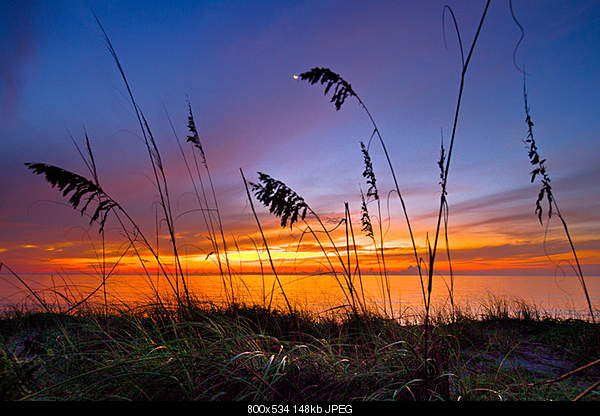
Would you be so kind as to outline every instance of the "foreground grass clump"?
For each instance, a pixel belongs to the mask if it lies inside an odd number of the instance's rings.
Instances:
[[[184,312],[149,306],[135,310],[115,312],[107,317],[91,310],[73,315],[38,313],[12,313],[0,320],[0,398],[6,400],[79,400],[83,399],[104,400],[336,400],[561,400],[572,399],[597,379],[599,372],[594,367],[556,383],[537,384],[597,359],[597,328],[588,322],[534,317],[489,315],[480,320],[463,315],[457,320],[437,319],[431,324],[429,359],[423,360],[423,324],[405,324],[375,315],[319,318],[300,312],[276,312],[257,307],[232,306],[225,308],[197,306]],[[600,400],[600,395],[592,390],[584,399]]]

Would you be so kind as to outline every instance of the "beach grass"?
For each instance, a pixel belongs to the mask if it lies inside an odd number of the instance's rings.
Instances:
[[[440,203],[433,240],[418,247],[389,153],[374,118],[348,81],[327,68],[315,67],[298,78],[325,86],[325,95],[334,87],[331,101],[339,111],[347,98],[354,98],[369,117],[373,130],[367,145],[361,142],[367,191],[362,197],[362,230],[374,245],[384,308],[375,311],[364,295],[360,259],[349,204],[344,202],[344,217],[335,228],[328,227],[300,194],[281,181],[259,171],[257,182],[248,181],[240,168],[241,179],[275,279],[269,297],[279,291],[287,309],[277,309],[268,302],[263,278],[262,305],[242,305],[235,290],[236,273],[228,254],[232,246],[226,235],[206,154],[188,102],[188,149],[184,149],[173,129],[198,205],[223,286],[225,304],[217,305],[195,299],[184,270],[167,175],[155,137],[136,99],[108,35],[98,20],[109,50],[122,77],[143,138],[158,198],[156,221],[167,227],[169,246],[159,253],[157,230],[156,243],[109,193],[101,187],[89,138],[85,136],[87,154],[77,149],[89,171],[88,177],[45,163],[26,163],[27,167],[69,198],[69,204],[98,224],[102,243],[102,285],[81,301],[71,302],[68,309],[57,313],[6,264],[0,262],[37,299],[42,311],[12,309],[0,319],[0,400],[233,400],[260,401],[483,400],[600,400],[598,353],[600,335],[572,239],[549,186],[550,180],[536,150],[526,92],[524,96],[531,163],[545,181],[536,206],[546,197],[563,224],[578,270],[577,274],[586,295],[591,321],[553,317],[531,305],[496,299],[474,310],[455,305],[448,228],[447,182],[467,69],[489,6],[487,1],[466,58],[453,11],[448,9],[457,30],[462,63],[453,127],[447,154],[442,141],[440,160]],[[334,307],[330,315],[318,316],[290,304],[269,249],[269,244],[253,202],[257,200],[279,219],[283,228],[301,225],[322,251],[327,273],[334,277],[345,300],[345,307]],[[368,149],[375,137],[384,152],[406,223],[423,296],[423,313],[409,317],[394,308],[386,263],[379,192]],[[167,281],[172,299],[161,297],[156,289],[156,303],[137,306],[109,305],[106,299],[106,281],[111,275],[105,262],[103,227],[109,218],[119,225],[129,250],[136,256],[151,285],[153,280],[140,252],[148,252],[159,278]],[[431,302],[442,223],[451,281],[448,288],[451,310],[433,311]],[[95,308],[86,300],[103,288],[105,305]],[[374,203],[379,230],[372,225],[367,205]],[[345,233],[345,237],[336,239],[333,232]]]
[[[464,310],[453,316],[441,314],[430,316],[430,350],[426,356],[423,347],[424,321],[403,324],[382,315],[340,314],[336,317],[319,318],[302,311],[269,310],[256,306],[209,307],[193,302],[183,311],[158,305],[148,305],[131,310],[113,310],[107,317],[103,310],[83,309],[73,315],[13,310],[0,319],[0,398],[4,400],[185,400],[310,401],[433,400],[574,400],[599,378],[600,366],[591,366],[559,381],[551,381],[596,359],[598,324],[574,319],[555,319],[525,306],[508,311],[500,304],[481,317]],[[600,400],[600,392],[590,391],[581,400]],[[426,372],[431,378],[424,382]]]

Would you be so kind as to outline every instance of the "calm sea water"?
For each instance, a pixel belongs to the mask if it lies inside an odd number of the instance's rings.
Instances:
[[[552,315],[585,317],[589,315],[585,298],[579,282],[575,276],[454,276],[454,294],[455,304],[477,310],[490,304],[493,299],[503,298],[511,302],[522,301]],[[333,276],[293,275],[283,275],[280,279],[289,301],[295,306],[319,313],[347,303],[339,284]],[[49,303],[67,305],[66,297],[71,301],[83,299],[95,290],[102,281],[96,276],[78,274],[68,275],[21,275],[26,283]],[[165,279],[154,276],[150,282],[146,276],[126,275],[115,275],[109,277],[106,283],[106,295],[109,303],[133,305],[155,299],[155,287],[162,296],[173,292]],[[285,305],[280,289],[273,276],[244,275],[233,278],[235,300],[261,305],[270,303],[281,308]],[[421,312],[423,308],[423,294],[418,276],[391,276],[389,280],[393,309],[409,314]],[[218,275],[194,275],[186,277],[189,291],[197,298],[219,304],[225,300],[225,291],[222,278]],[[4,274],[0,276],[0,309],[17,304],[35,306],[36,300],[15,277]],[[380,276],[362,276],[362,289],[359,281],[355,280],[354,285],[358,291],[363,291],[371,306],[383,307],[384,301]],[[432,295],[432,306],[435,311],[449,306],[448,287],[450,283],[449,278],[435,277]],[[600,308],[600,276],[587,276],[586,281],[594,310]],[[99,306],[104,303],[104,290],[100,289],[88,301]],[[228,293],[231,286],[227,276]]]

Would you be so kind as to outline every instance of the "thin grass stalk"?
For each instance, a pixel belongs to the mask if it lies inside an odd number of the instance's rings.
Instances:
[[[355,97],[368,116],[373,126],[374,130],[372,136],[376,134],[383,150],[394,182],[396,192],[400,201],[408,229],[420,279],[422,283],[423,278],[416,244],[412,228],[404,199],[400,190],[398,182],[391,160],[389,153],[379,129],[372,115],[366,105],[346,81],[342,79],[339,75],[333,73],[327,69],[315,68],[313,70],[293,78],[297,79],[301,78],[310,80],[314,84],[320,78],[322,83],[329,81],[329,83],[325,91],[326,94],[335,82],[337,84],[335,94],[331,101],[335,103],[336,109],[339,110],[348,95]]]
[[[227,245],[225,237],[219,208],[215,190],[212,179],[211,173],[207,163],[204,163],[208,178],[215,206],[217,217],[219,230],[221,237],[226,263],[227,269],[229,274],[230,280],[232,302],[235,302],[235,295],[233,291],[233,280],[232,276],[229,262]]]
[[[133,227],[136,232],[136,234],[140,236],[145,247],[149,250],[156,261],[160,270],[165,277],[177,299],[177,300],[181,307],[180,297],[176,287],[172,281],[159,256],[155,251],[139,227],[124,209],[117,203],[117,206],[119,210]],[[114,212],[115,216],[120,224],[128,239],[131,242],[136,241],[130,234],[117,212]],[[135,245],[135,244],[132,245],[137,254],[141,264],[143,265],[143,260],[139,254]],[[146,273],[150,282],[152,282],[148,273]]]
[[[382,292],[382,297],[384,301],[384,313],[385,307],[386,291],[390,307],[390,313],[393,320],[393,308],[385,258],[384,249],[383,219],[381,213],[381,202],[376,182],[377,182],[372,163],[368,150],[368,146],[361,142],[361,150],[363,154],[364,163],[365,167],[362,174],[369,186],[367,192],[367,198],[372,197],[377,203],[377,207],[381,254],[381,263],[378,258],[380,270],[383,265],[383,276],[380,272],[380,281]],[[363,230],[367,232],[367,235],[373,238],[375,247],[377,249],[375,242],[375,235],[365,199],[361,188],[361,194],[363,217]],[[373,134],[370,139],[373,138]]]
[[[600,386],[600,380],[597,381],[592,384],[592,385],[587,388],[582,392],[575,397],[572,401],[578,401],[585,397],[586,396],[594,390]]]
[[[383,262],[381,260],[380,253],[381,251],[377,244],[376,238],[373,236],[372,238],[377,261],[379,269],[379,286],[381,290],[381,296],[383,303],[383,313],[388,317],[387,307],[388,309],[388,299],[386,295],[385,274],[383,266]]]
[[[327,264],[323,263],[319,264],[329,268],[329,271],[342,291],[347,302],[350,304],[350,302],[345,290],[344,285],[342,284],[335,267],[331,261],[327,252],[327,251],[320,240],[317,235],[317,231],[313,230],[309,223],[304,220],[305,228],[302,230],[301,235],[297,243],[296,252],[298,254],[300,246],[302,240],[306,234],[312,235],[319,246],[325,258]]]
[[[346,219],[349,229],[349,233],[351,237],[352,241],[352,252],[353,250],[356,265],[353,272],[355,279],[357,276],[361,290],[359,294],[353,279],[350,280],[355,294],[357,302],[360,308],[364,315],[366,315],[366,307],[364,291],[361,272],[353,227],[352,221],[351,214],[347,201],[345,205],[346,215]],[[349,259],[349,265],[348,269],[351,273],[352,270],[350,264],[350,248],[348,245]]]
[[[229,262],[227,245],[225,237],[217,198],[209,166],[207,161],[206,154],[200,143],[200,138],[196,128],[192,112],[191,105],[188,101],[188,108],[189,112],[188,121],[189,121],[188,126],[191,132],[194,136],[187,138],[195,145],[192,147],[194,159],[204,198],[208,207],[208,201],[204,187],[195,151],[197,148],[201,153],[202,159],[202,163],[205,169],[209,182],[213,198],[215,209],[217,216],[217,221],[223,246],[223,250],[231,287],[231,301],[234,302],[233,283],[233,279]],[[212,220],[212,216],[209,216],[214,235],[216,236],[216,234]],[[218,257],[219,263],[220,265],[220,257]]]
[[[227,285],[221,262],[220,248],[218,244],[215,231],[210,208],[204,187],[204,185],[195,154],[194,147],[192,147],[192,152],[201,189],[204,201],[204,207],[199,194],[198,189],[186,156],[173,124],[170,118],[167,114],[170,125],[185,165],[194,190],[194,193],[202,214],[203,220],[209,234],[209,240],[216,257],[219,270],[221,277],[227,301],[229,297]],[[189,117],[192,117],[191,105],[188,102]]]
[[[176,286],[178,283],[178,272],[181,277],[182,283],[188,306],[191,306],[191,301],[185,277],[178,252],[178,248],[176,242],[175,224],[173,218],[166,177],[158,148],[145,116],[139,111],[147,131],[154,151],[154,159],[152,156],[152,152],[150,151],[151,160],[155,173],[159,194],[161,200],[160,204],[163,208],[172,248],[175,266],[175,276]],[[156,173],[157,167],[162,181],[162,189]],[[135,102],[132,103],[137,106]]]
[[[429,336],[430,310],[431,298],[433,279],[431,272],[427,275],[429,276],[427,286],[427,300],[425,306],[425,325],[424,348],[426,379],[426,383],[428,376],[428,371],[427,364],[429,356]],[[428,234],[427,233],[426,239],[426,243],[428,251],[429,260],[429,264],[431,264],[431,260],[432,252],[431,246]]]
[[[51,290],[54,295],[54,303],[56,306],[59,313],[61,313],[62,309],[60,305],[58,289],[57,290],[56,284],[53,273],[52,274],[51,272],[50,277],[52,288]]]
[[[349,288],[351,296],[352,302],[352,307],[355,314],[357,314],[357,309],[356,304],[358,300],[358,302],[360,307],[360,301],[356,292],[352,278],[352,272],[351,257],[349,227],[350,229],[349,220],[349,211],[348,202],[345,202],[345,225],[346,247],[347,260],[348,280]]]
[[[100,188],[99,178],[97,173],[97,169],[89,137],[86,130],[84,129],[85,142],[86,146],[87,154],[89,158],[89,163],[88,161],[72,136],[71,139],[80,156],[91,175],[94,183]],[[103,289],[104,306],[105,310],[105,316],[108,317],[108,307],[106,285],[107,275],[106,277],[105,234],[104,227],[102,227],[100,231],[101,237],[101,248],[102,258],[100,262],[101,276],[102,281],[101,285]],[[100,197],[97,203],[101,203]]]
[[[490,2],[490,0],[486,0],[486,4],[466,60],[463,63],[460,81],[459,90],[455,112],[450,143],[442,180],[442,189],[435,236],[433,247],[429,264],[429,279],[431,282],[434,269],[435,259],[437,248],[440,227],[443,215],[443,210],[446,203],[447,185],[447,181],[454,144],[462,100],[463,91],[465,82],[465,78],[470,61],[484,22]],[[462,45],[461,52],[462,54]]]
[[[585,295],[592,322],[595,323],[595,318],[589,294],[578,257],[566,222],[559,209],[555,197],[553,197],[553,203],[557,214],[561,222],[569,243],[574,259],[576,263],[577,273]]]
[[[359,102],[367,114],[373,125],[377,136],[384,152],[389,169],[394,182],[395,187],[403,212],[409,233],[414,254],[420,279],[422,280],[422,271],[420,266],[418,253],[414,235],[404,199],[401,194],[398,182],[387,148],[378,128],[371,114],[362,100],[357,96]]]
[[[28,291],[32,294],[38,302],[44,309],[47,313],[52,313],[51,308],[47,304],[27,283],[4,262],[0,262],[0,272],[4,267],[12,275],[22,284],[23,284]]]
[[[172,131],[182,158],[186,167],[186,170],[190,179],[203,219],[209,233],[209,240],[214,250],[218,250],[218,245],[215,244],[215,236],[214,229],[212,226],[212,222],[210,228],[208,223],[207,212],[209,218],[211,210],[205,194],[200,172],[197,165],[197,161],[195,159],[197,172],[204,196],[204,206],[201,200],[197,186],[192,173],[191,169],[175,128],[171,119],[167,111],[167,117]],[[191,105],[188,103],[189,114],[191,118]],[[194,156],[196,155],[192,152]]]
[[[344,216],[345,230],[346,246],[347,264],[347,268],[349,272],[349,281],[351,282],[351,269],[350,246],[349,229],[348,218],[348,204],[346,200],[344,203]],[[354,297],[353,300],[354,302]]]
[[[362,204],[362,223],[363,227],[362,229],[366,234],[367,237],[370,238],[373,243],[374,251],[376,255],[376,261],[379,271],[379,281],[382,292],[381,294],[383,302],[383,313],[387,315],[387,300],[385,294],[384,283],[384,275],[382,265],[382,261],[380,260],[379,251],[373,229],[371,218],[369,214],[367,204],[362,189],[360,189],[360,192]]]
[[[327,251],[318,237],[316,233],[308,223],[304,219],[304,222],[307,228],[312,235],[319,246],[324,255],[327,262],[336,281],[340,287],[345,298],[347,303],[351,305],[351,301],[347,292],[338,276],[338,274],[335,269],[335,267],[331,261],[327,252]],[[327,233],[327,230],[324,231]],[[348,287],[348,284],[345,286]]]
[[[209,213],[207,216],[209,222],[210,228],[210,234],[212,234],[215,243],[214,247],[220,273],[223,281],[224,290],[229,303],[229,296],[230,298],[229,290],[227,287],[227,283],[225,280],[225,273],[223,269],[221,257],[222,256],[220,247],[217,241],[216,228],[214,222],[213,216]],[[192,148],[192,153],[199,183],[203,198],[207,207],[209,206],[208,200],[204,184],[196,155],[196,151]],[[228,267],[228,273],[231,282],[231,272]],[[233,299],[230,300],[233,302]]]
[[[98,199],[98,205],[95,210],[90,223],[96,221],[100,222],[100,232],[104,229],[105,224],[108,214],[112,211],[126,234],[129,240],[133,241],[126,226],[120,218],[117,212],[121,212],[127,219],[136,232],[142,237],[144,243],[153,255],[168,281],[173,286],[166,271],[157,255],[139,227],[119,203],[109,196],[99,185],[96,177],[93,182],[84,177],[57,167],[40,163],[26,163],[25,165],[37,174],[44,174],[46,181],[50,183],[53,187],[58,187],[63,193],[63,197],[71,193],[69,202],[72,207],[79,210],[84,214],[89,205],[94,199]],[[80,207],[83,197],[88,198],[82,208]],[[179,300],[179,292],[174,289]]]
[[[104,300],[105,313],[105,317],[108,318],[108,305],[107,298],[106,283],[107,277],[106,272],[106,268],[105,245],[105,234],[103,229],[101,233],[102,247],[102,281]]]
[[[178,300],[180,302],[179,292],[173,283],[158,254],[153,248],[137,224],[122,207],[121,205],[115,202],[116,206],[132,226],[138,236],[142,238],[142,241],[145,247],[150,251],[163,275],[166,279]],[[132,246],[138,255],[141,264],[143,265],[143,260],[138,252],[134,242],[135,240],[130,234],[117,212],[114,212],[116,218],[129,241],[133,244]],[[151,284],[152,284],[152,280],[149,278],[149,274],[146,273]]]
[[[317,213],[297,194],[282,182],[271,177],[263,173],[259,172],[259,179],[264,184],[259,184],[251,183],[258,200],[268,207],[270,212],[281,218],[281,226],[285,228],[289,221],[290,228],[301,217],[310,233],[314,236],[326,258],[336,279],[350,305],[352,303],[351,299],[352,293],[349,298],[338,277],[334,267],[330,260],[327,252],[316,233],[308,223],[305,218],[308,212],[313,215],[322,229],[322,232],[326,235],[337,258],[344,272],[347,288],[352,292],[352,287],[347,268],[344,260],[337,246],[333,240],[331,233],[341,225],[343,220],[338,223],[332,230],[328,230]]]
[[[73,303],[69,297],[68,298],[69,293],[73,299],[75,297],[72,295],[70,286],[66,281],[63,275],[62,274],[58,274],[62,282],[62,287],[64,291],[69,292],[64,294],[57,291],[56,288],[54,281],[54,274],[51,274],[52,279],[54,288],[55,288],[54,293],[59,296],[68,303],[66,304],[68,305],[72,305]],[[59,308],[59,312],[64,312],[63,310]]]
[[[448,176],[460,111],[465,80],[466,75],[472,55],[481,31],[491,0],[487,0],[482,15],[469,51],[465,61],[462,46],[462,42],[459,35],[459,42],[461,51],[462,67],[458,95],[455,112],[452,131],[448,153],[441,183],[442,188],[440,200],[435,237],[433,247],[429,249],[430,256],[429,260],[428,281],[428,299],[426,307],[425,328],[425,358],[427,362],[429,354],[427,345],[429,332],[429,311],[430,295],[432,287],[434,268],[438,242],[440,227],[442,221],[444,205],[446,204],[447,184]],[[428,379],[428,373],[426,367],[426,379]],[[458,28],[456,24],[457,31],[458,33]]]
[[[356,306],[354,301],[353,288],[350,270],[345,264],[341,254],[331,235],[331,231],[327,229],[317,213],[309,206],[307,204],[307,209],[316,219],[323,230],[323,232],[327,237],[342,267],[344,278],[346,281],[346,286],[350,295],[344,289],[342,284],[337,276],[337,274],[333,265],[330,261],[328,256],[326,250],[317,236],[316,233],[304,219],[304,221],[309,230],[317,241],[331,267],[334,272],[334,276],[344,295],[347,301],[356,313]]]
[[[105,232],[103,227],[101,231],[102,255],[102,281],[104,300],[105,312],[105,316],[108,317],[108,307],[106,287],[106,282],[107,278],[106,271],[106,261],[105,238]],[[90,160],[88,167],[91,173],[96,184],[99,185],[99,181],[96,164],[88,134],[85,131],[86,146],[87,152],[89,156]],[[84,160],[85,163],[85,157]]]
[[[450,252],[450,248],[448,238],[448,207],[446,203],[444,214],[444,229],[445,243],[448,263],[450,278],[450,282],[449,295],[451,304],[452,314],[453,320],[455,317],[455,313],[454,290],[454,278],[451,257]]]
[[[240,172],[243,180],[249,202],[260,233],[263,240],[264,245],[268,255],[272,271],[279,286],[289,311],[292,315],[293,310],[286,295],[278,275],[275,268],[269,248],[261,225],[255,210],[254,206],[249,189],[248,184],[241,168],[240,167]]]
[[[234,235],[232,236],[234,243],[235,247],[239,257],[239,274],[238,279],[246,290],[246,291],[250,297],[250,303],[253,303],[252,293],[243,278],[244,274],[243,273],[243,267],[241,251],[238,244],[237,240]],[[239,286],[238,284],[238,288],[239,290]]]
[[[190,298],[178,253],[177,248],[172,214],[170,210],[170,205],[167,182],[159,151],[149,126],[144,116],[135,100],[127,78],[112,44],[98,17],[94,15],[95,19],[103,34],[109,50],[117,66],[125,85],[142,133],[151,164],[155,180],[168,229],[173,249],[173,254],[181,276],[188,305],[190,305]],[[177,297],[180,298],[178,286],[178,272],[176,268],[175,277],[175,282]]]
[[[385,286],[387,293],[390,311],[391,318],[394,319],[393,303],[392,305],[391,292],[389,278],[387,271],[387,268],[385,260],[384,249],[383,222],[381,215],[381,206],[380,199],[377,199],[377,204],[379,220],[378,223],[379,223],[380,245],[382,265],[383,266],[384,280]]]
[[[384,275],[382,263],[380,259],[380,250],[378,247],[377,242],[374,236],[372,237],[373,244],[379,271],[380,285],[382,292],[383,308],[383,312],[387,317],[387,297],[385,296],[384,279]]]
[[[323,230],[323,232],[327,237],[342,267],[345,276],[349,276],[349,270],[347,269],[343,259],[339,250],[332,237],[330,231],[326,227],[322,221],[319,216],[311,207],[307,205],[309,211],[315,218]]]
[[[112,267],[110,271],[103,276],[103,280],[101,284],[97,288],[92,291],[84,298],[75,304],[70,307],[65,313],[67,314],[75,310],[80,306],[84,304],[94,295],[101,289],[104,289],[104,295],[105,311],[107,311],[106,285],[106,280],[111,276],[122,259],[133,245],[133,244],[130,240],[130,243],[120,256],[119,258]]]
[[[263,308],[266,308],[266,293],[265,280],[265,276],[261,253],[254,239],[250,236],[248,236],[248,237],[253,244],[259,261],[260,268],[261,274],[262,290]]]
[[[544,164],[547,159],[541,159],[535,141],[533,131],[533,124],[528,103],[528,98],[526,86],[526,74],[523,72],[523,92],[528,135],[524,142],[529,144],[529,151],[530,163],[536,167],[532,172],[531,182],[534,181],[537,175],[541,176],[542,187],[538,195],[536,203],[536,213],[541,224],[542,222],[542,208],[541,203],[545,195],[549,204],[548,219],[547,226],[552,215],[552,205],[561,222],[576,264],[575,272],[583,289],[592,321],[595,323],[595,319],[591,302],[579,260],[566,221],[562,215],[558,206],[557,201],[550,184],[551,180]]]
[[[443,216],[444,222],[444,231],[445,245],[450,277],[450,286],[446,285],[448,290],[451,304],[452,314],[452,319],[454,319],[455,306],[454,303],[454,279],[451,259],[449,242],[448,235],[448,226],[449,210],[448,205],[446,200],[444,206]],[[441,140],[441,146],[440,158],[438,162],[438,165],[440,169],[440,174],[441,184],[443,183],[444,171],[445,154],[445,150],[443,140],[443,134]]]
[[[367,315],[367,310],[366,299],[364,291],[362,276],[359,259],[355,238],[351,216],[351,214],[348,205],[347,208],[347,220],[350,226],[350,233],[352,237],[353,250],[354,252],[356,267],[355,272],[358,276],[360,287],[362,299],[362,303],[361,307],[365,316]]]
[[[349,267],[347,268],[340,252],[331,235],[331,231],[327,229],[318,215],[310,206],[307,206],[310,213],[316,218],[324,233],[327,237],[343,269],[343,274],[349,294],[347,293],[338,277],[334,267],[330,261],[326,250],[317,236],[316,233],[304,219],[304,221],[309,230],[317,241],[326,258],[329,263],[331,268],[334,273],[334,276],[344,295],[347,301],[356,314],[356,304],[354,298],[354,293],[355,291],[351,279],[351,272]]]
[[[159,221],[158,209],[156,206],[155,211],[155,224],[156,246],[156,252],[157,258],[160,258],[160,243],[159,232],[160,228]],[[159,268],[157,268],[156,273],[156,287],[159,288],[160,274]],[[157,298],[157,302],[159,299],[158,289],[156,292]],[[148,278],[150,279],[150,277],[148,274]]]

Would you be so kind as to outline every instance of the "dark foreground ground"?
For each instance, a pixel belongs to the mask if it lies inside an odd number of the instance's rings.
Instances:
[[[490,309],[482,316],[435,317],[426,336],[423,324],[402,324],[380,316],[360,317],[349,315],[337,318],[315,318],[299,312],[292,314],[247,307],[203,308],[169,311],[156,307],[147,307],[125,312],[113,312],[107,318],[103,312],[84,311],[74,315],[10,312],[0,320],[0,400],[174,400],[329,401],[342,402],[372,400],[495,400],[509,401],[572,400],[600,400],[600,365],[595,364],[557,381],[550,381],[600,359],[599,326],[579,320],[560,320],[540,316],[525,307],[513,313],[501,307]]]

